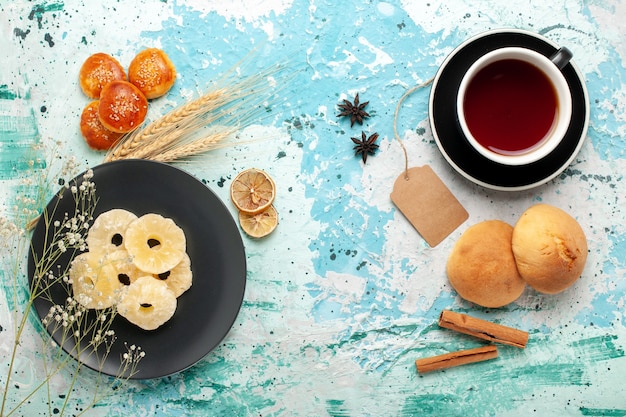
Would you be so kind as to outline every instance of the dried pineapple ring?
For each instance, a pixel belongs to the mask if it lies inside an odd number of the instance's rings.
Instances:
[[[135,214],[127,210],[121,209],[113,209],[99,215],[95,220],[89,231],[86,240],[89,251],[101,254],[105,254],[125,247],[124,243],[125,239],[126,230],[129,224],[138,218]]]
[[[142,216],[129,225],[126,232],[126,248],[131,255],[136,266],[143,271],[152,274],[159,274],[170,270],[180,263],[186,252],[186,241],[184,232],[173,220],[154,213],[150,213]]]
[[[160,274],[155,274],[154,276],[167,284],[167,285],[177,298],[190,288],[192,284],[191,260],[186,253],[183,257],[182,261],[170,270]]]
[[[106,255],[105,262],[114,268],[117,279],[121,284],[126,286],[137,280],[140,276],[145,276],[145,272],[141,271],[132,261],[132,256],[124,249],[118,249]]]
[[[173,316],[177,306],[177,300],[174,294],[168,287],[166,283],[151,276],[144,276],[139,278],[124,290],[122,297],[117,306],[119,314],[124,317],[129,321],[145,330],[154,330],[166,322]]]
[[[99,255],[89,252],[85,252],[75,257],[70,266],[69,274],[69,278],[72,285],[73,295],[77,302],[87,308],[94,309],[102,309],[110,307],[116,303],[119,296],[119,292],[123,286],[117,279],[117,275],[114,268],[111,264],[102,261]]]

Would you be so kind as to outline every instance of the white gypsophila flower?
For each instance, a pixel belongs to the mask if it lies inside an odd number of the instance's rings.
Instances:
[[[76,245],[78,246],[82,244],[84,239],[83,238],[82,234],[75,232],[71,231],[73,232],[68,232],[65,234],[68,244],[73,246]]]
[[[74,156],[70,156],[65,162],[62,168],[62,175],[66,177],[73,176],[74,172],[75,172],[77,167],[76,159]]]
[[[88,180],[92,179],[94,175],[93,170],[94,169],[88,168],[83,175],[83,178],[88,181]]]
[[[12,238],[20,234],[19,229],[15,223],[11,222],[8,218],[4,217],[0,217],[0,236],[4,244],[10,238]]]
[[[81,293],[82,294],[78,294],[77,298],[79,303],[80,303],[84,306],[89,305],[93,302],[92,297],[89,296]]]

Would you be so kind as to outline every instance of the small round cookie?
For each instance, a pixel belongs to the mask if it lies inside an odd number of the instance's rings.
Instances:
[[[186,252],[186,239],[183,231],[173,220],[154,213],[149,213],[140,217],[129,225],[126,232],[126,248],[133,258],[133,262],[142,270],[150,274],[160,274],[170,270],[181,262]]]
[[[117,306],[118,313],[132,323],[145,330],[153,330],[159,327],[169,320],[174,314],[177,307],[177,299],[165,283],[151,276],[143,276],[124,289],[122,296]]]
[[[523,292],[526,284],[518,272],[511,247],[512,226],[499,220],[491,220],[478,223],[468,228],[456,242],[448,259],[446,268],[449,282],[462,298],[484,307],[495,308],[506,305],[516,300]]]
[[[86,59],[79,72],[79,83],[82,90],[88,97],[96,99],[100,97],[101,90],[106,85],[115,80],[126,80],[126,74],[121,64],[113,57],[105,53],[95,53]]]
[[[80,130],[88,146],[95,150],[108,150],[124,135],[121,133],[113,132],[105,128],[100,121],[98,114],[99,100],[93,100],[84,109],[81,115],[80,124]]]
[[[545,204],[537,204],[527,209],[520,217],[514,228],[512,239],[512,248],[519,272],[524,280],[537,291],[548,294],[553,294],[561,292],[570,286],[581,276],[587,259],[588,251],[586,236],[579,223],[571,216],[560,208]]]
[[[129,66],[128,71],[129,81],[138,87],[144,94],[149,99],[157,98],[167,93],[174,84],[176,76],[176,71],[173,64],[165,52],[157,48],[149,48],[140,52],[134,57]]]
[[[192,285],[192,279],[191,260],[186,252],[180,263],[170,270],[163,273],[153,275],[157,278],[165,282],[173,293],[178,297],[188,290]]]
[[[100,101],[98,109],[98,116],[103,126],[110,131],[121,133],[127,133],[135,129],[141,125],[145,119],[148,109],[148,103],[145,96],[136,86],[129,82],[125,81],[113,81],[103,87],[100,97]]]
[[[131,223],[139,217],[133,213],[124,209],[111,209],[97,216],[89,230],[86,239],[87,245],[90,251],[95,253],[104,254],[110,253],[116,250],[125,248],[126,230]]]
[[[77,302],[89,309],[103,309],[113,306],[117,302],[122,285],[117,279],[117,275],[115,270],[112,265],[103,262],[100,256],[91,252],[85,252],[75,257],[70,266],[69,273],[69,279],[72,285],[73,295]]]

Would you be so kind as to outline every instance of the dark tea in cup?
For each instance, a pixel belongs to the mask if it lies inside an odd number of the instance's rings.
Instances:
[[[506,155],[513,155],[525,153],[542,144],[554,127],[558,115],[559,105],[555,89],[548,77],[537,67],[525,61],[514,59],[507,59],[494,62],[481,69],[468,84],[464,101],[464,115],[468,128],[478,143],[494,152]]]
[[[529,49],[512,47],[495,50],[483,56],[472,65],[462,80],[457,101],[460,125],[465,136],[475,149],[488,158],[500,163],[512,165],[526,164],[542,158],[554,149],[565,135],[571,115],[571,98],[568,85],[559,68],[549,58]]]

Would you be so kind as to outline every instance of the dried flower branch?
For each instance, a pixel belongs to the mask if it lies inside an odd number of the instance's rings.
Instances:
[[[48,393],[49,415],[62,415],[68,410],[83,362],[94,355],[97,363],[102,368],[116,338],[115,333],[111,326],[116,313],[114,308],[89,312],[73,298],[68,276],[70,266],[60,261],[66,254],[77,253],[86,250],[85,238],[93,219],[93,215],[97,202],[97,194],[92,171],[88,170],[78,181],[63,182],[66,193],[57,194],[57,205],[41,214],[40,221],[45,229],[43,247],[40,251],[32,250],[34,268],[29,285],[22,282],[21,264],[30,244],[28,234],[17,225],[33,215],[22,210],[14,215],[15,219],[0,218],[0,236],[5,237],[0,248],[5,260],[12,259],[14,320],[15,327],[7,371],[1,381],[0,416],[24,415],[25,409],[38,392]],[[40,320],[46,330],[40,330],[42,343],[36,357],[41,359],[44,376],[25,394],[18,390],[19,385],[13,382],[18,357],[23,354],[23,338],[30,330],[28,319],[38,299],[46,300],[51,304],[48,314]],[[70,381],[61,406],[52,412],[50,394],[53,389],[52,381],[63,373],[70,372]],[[145,353],[133,344],[122,360],[120,367],[120,375],[133,376],[139,362]],[[82,407],[86,411],[111,392],[111,381],[107,381],[108,389],[97,389],[93,394],[93,402]],[[62,198],[73,198],[73,212],[57,213],[58,202]],[[45,193],[36,188],[40,194],[37,198],[22,196],[24,206],[42,207],[38,198],[46,198]],[[67,298],[61,303],[55,302],[52,292],[54,288],[66,292]],[[112,382],[117,385],[128,377],[121,377]],[[18,311],[21,304],[23,311]]]

